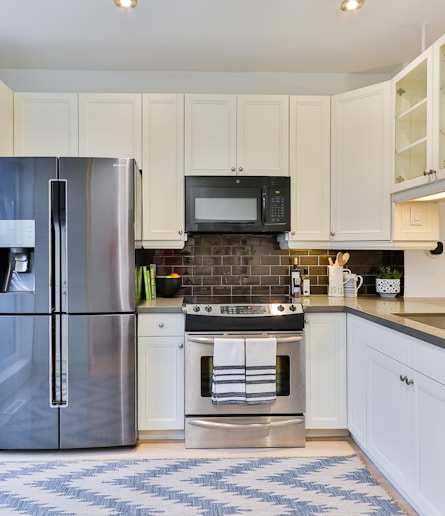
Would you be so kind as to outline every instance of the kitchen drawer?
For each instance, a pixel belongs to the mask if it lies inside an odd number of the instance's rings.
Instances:
[[[385,327],[372,323],[370,323],[367,333],[367,345],[372,348],[404,364],[409,365],[410,353],[410,344],[413,339],[406,335]]]
[[[158,314],[139,314],[138,319],[138,336],[180,336],[184,334],[184,314]]]
[[[424,342],[420,340],[416,340],[412,342],[413,350],[413,361],[412,368],[426,376],[444,385],[445,385],[445,349]]]

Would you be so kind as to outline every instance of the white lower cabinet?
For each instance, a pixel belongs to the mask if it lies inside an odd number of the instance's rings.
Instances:
[[[366,448],[367,439],[366,426],[366,364],[367,356],[365,327],[367,323],[366,320],[347,313],[347,395],[348,429],[358,443],[364,448]],[[352,341],[353,345],[349,345]]]
[[[413,410],[413,385],[408,385],[400,379],[406,377],[411,380],[413,376],[412,371],[403,364],[372,348],[368,348],[367,384],[368,389],[367,410],[368,419],[367,446],[368,453],[394,484],[412,492],[415,473],[414,453],[415,448]]]
[[[183,431],[184,427],[184,316],[180,314],[138,314],[138,422],[139,438],[144,439],[144,431],[155,431],[147,433],[146,438],[158,438],[164,436],[161,431]]]
[[[445,461],[445,442],[442,435],[445,424],[445,349],[435,346],[380,325],[348,314],[348,392],[351,397],[356,386],[360,392],[348,402],[353,412],[349,414],[349,430],[354,438],[383,473],[421,515],[436,516],[445,514],[445,491],[443,487],[443,465]],[[366,415],[357,408],[360,402],[365,403]],[[366,363],[366,371],[363,370],[363,355]],[[363,383],[367,387],[363,394]],[[365,419],[366,429],[362,428]],[[359,349],[354,351],[356,344]]]
[[[311,431],[310,435],[316,435],[317,430],[329,431],[328,430],[347,429],[346,373],[346,313],[311,313],[306,315],[305,333],[306,343],[306,428]]]

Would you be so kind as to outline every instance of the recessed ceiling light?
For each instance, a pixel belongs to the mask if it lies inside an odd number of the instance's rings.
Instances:
[[[348,12],[355,11],[361,8],[364,4],[364,0],[343,0],[341,4],[341,9]]]
[[[121,8],[126,9],[130,9],[136,7],[137,3],[137,0],[114,0],[116,5]]]

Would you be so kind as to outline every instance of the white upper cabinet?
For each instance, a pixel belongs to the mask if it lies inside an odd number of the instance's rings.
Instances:
[[[432,62],[433,54],[431,46],[427,51],[412,62],[392,79],[393,123],[394,146],[393,153],[394,164],[393,191],[397,191],[423,184],[432,178],[432,174],[428,173],[433,169],[432,128]]]
[[[393,89],[394,177],[393,192],[397,193],[402,192],[398,197],[405,200],[421,195],[443,191],[444,187],[440,180],[445,180],[445,37],[442,37],[392,79]]]
[[[390,81],[332,96],[332,138],[331,161],[331,240],[334,243],[359,241],[378,242],[391,240],[391,207],[389,170],[390,166]]]
[[[289,97],[280,95],[186,95],[185,106],[185,175],[270,175],[285,176],[289,175]]]
[[[330,96],[290,96],[290,119],[289,140],[291,188],[291,232],[279,238],[290,242],[295,241],[296,247],[312,246],[314,242],[321,242],[324,247],[329,240],[330,222]]]
[[[122,158],[135,158],[139,166],[142,162],[142,94],[107,94],[99,93],[97,94],[79,94],[79,156]]]
[[[13,156],[13,91],[0,81],[0,156]]]
[[[143,233],[142,244],[144,248],[183,248],[185,236],[184,229],[184,149],[183,145],[184,133],[184,95],[164,94],[155,95],[143,94],[143,125],[142,202],[143,218],[142,229]]]
[[[14,93],[14,155],[19,156],[78,156],[78,99],[76,93]]]

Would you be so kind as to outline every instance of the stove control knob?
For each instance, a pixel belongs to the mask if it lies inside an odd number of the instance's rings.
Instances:
[[[285,309],[283,305],[280,305],[277,307],[278,311],[283,312]]]
[[[196,304],[193,308],[193,311],[196,312],[200,312],[200,307],[197,305]]]
[[[212,307],[209,305],[208,304],[205,308],[205,311],[209,313],[210,312],[212,311]]]
[[[295,312],[296,310],[296,306],[292,304],[293,305],[290,305],[289,309],[291,312]]]

